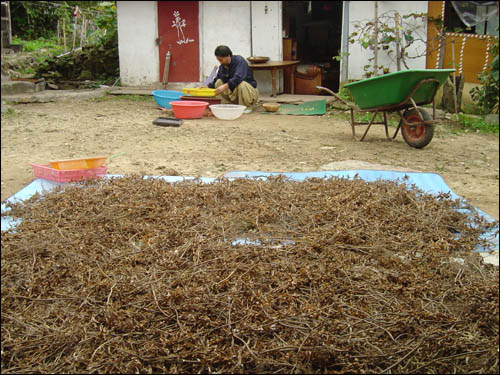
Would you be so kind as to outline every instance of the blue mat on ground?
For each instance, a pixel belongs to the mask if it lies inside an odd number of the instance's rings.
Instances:
[[[413,185],[427,193],[435,195],[442,193],[448,193],[451,199],[459,199],[463,203],[459,210],[470,215],[476,214],[483,217],[490,222],[495,222],[494,218],[480,210],[469,205],[464,199],[453,192],[440,175],[433,173],[384,171],[378,170],[347,170],[345,171],[294,172],[272,172],[250,171],[235,171],[227,173],[223,176],[229,179],[242,178],[259,178],[264,179],[269,176],[278,175],[283,175],[295,181],[302,181],[308,178],[322,178],[335,177],[352,179],[358,177],[368,182],[373,182],[379,180],[389,180],[396,181],[407,177],[406,184]],[[2,203],[1,208],[2,214],[10,209],[6,205],[7,202],[23,201],[33,196],[34,194],[48,192],[61,185],[68,185],[68,183],[60,183],[42,179],[36,179],[28,185]],[[499,250],[499,237],[497,231],[493,230],[482,235],[482,238],[487,240],[492,246],[488,249],[478,247],[477,251]],[[217,178],[203,178],[176,176],[147,176],[150,178],[160,178],[170,182],[177,182],[185,180],[192,180],[196,179],[206,183],[214,182]],[[18,222],[12,218],[7,216],[2,216],[1,223],[1,230],[4,231],[16,226]],[[122,177],[122,175],[107,175],[107,177]]]

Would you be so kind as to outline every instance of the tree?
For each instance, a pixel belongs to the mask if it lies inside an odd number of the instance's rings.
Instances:
[[[356,43],[364,49],[373,51],[374,57],[367,59],[371,62],[363,67],[367,78],[380,72],[386,73],[390,73],[390,67],[385,65],[380,64],[376,61],[376,56],[380,51],[389,59],[391,63],[396,63],[398,71],[402,63],[406,69],[409,69],[408,63],[410,59],[418,58],[427,55],[426,47],[419,49],[411,49],[419,43],[427,47],[426,30],[424,26],[427,22],[428,18],[426,13],[412,13],[401,15],[394,11],[389,11],[377,16],[374,19],[358,22],[354,24],[355,31],[349,35],[349,44],[355,44]],[[439,25],[439,20],[430,20],[432,21]],[[334,56],[335,59],[340,60],[341,56]]]
[[[40,38],[50,38],[55,36],[57,31],[57,22],[65,18],[67,27],[67,32],[71,31],[70,28],[74,10],[77,5],[80,8],[85,12],[98,15],[98,8],[102,2],[96,1],[53,1],[49,2],[41,1],[10,1],[12,29],[12,34],[17,36],[25,40],[32,40]]]

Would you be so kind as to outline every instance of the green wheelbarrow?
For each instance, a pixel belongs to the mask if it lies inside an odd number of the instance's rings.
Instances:
[[[316,88],[327,92],[349,107],[351,115],[351,125],[353,138],[356,139],[355,126],[368,126],[359,141],[363,141],[371,126],[375,124],[384,125],[386,137],[393,140],[400,130],[405,141],[410,147],[422,148],[430,143],[434,134],[435,115],[436,111],[434,98],[438,89],[455,69],[423,69],[421,70],[410,70],[391,73],[347,84],[343,87],[347,87],[356,103],[352,103],[343,99],[327,88],[320,86]],[[398,112],[400,119],[398,126],[393,135],[389,136],[387,124],[387,112]],[[355,121],[354,112],[371,112],[373,115],[368,123]],[[417,106],[433,103],[432,119],[427,111]],[[376,117],[380,113],[384,118],[375,123]]]

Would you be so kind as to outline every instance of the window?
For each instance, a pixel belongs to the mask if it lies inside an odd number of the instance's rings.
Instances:
[[[468,34],[478,34],[482,35],[486,34],[498,36],[498,5],[493,1],[447,1],[445,4],[445,15],[444,24],[446,32],[456,32]]]
[[[478,7],[478,16],[483,19],[484,19],[487,14],[494,14],[495,16],[489,18],[485,21],[478,23],[475,27],[475,33],[478,34],[499,35],[498,29],[499,23],[498,15],[495,14],[496,6],[495,5],[491,6],[492,5],[484,7]]]

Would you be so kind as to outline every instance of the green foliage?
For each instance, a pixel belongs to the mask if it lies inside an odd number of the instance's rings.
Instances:
[[[352,96],[350,92],[347,88],[343,87],[339,90],[338,94],[341,98],[347,101],[354,101]]]
[[[69,34],[72,30],[73,12],[76,5],[85,10],[96,6],[100,3],[96,1],[53,1],[49,2],[27,1],[10,1],[10,6],[12,30],[12,35],[17,35],[24,40],[30,40],[37,39],[41,37],[50,38],[57,35],[57,22],[60,21],[61,25],[64,18],[66,27],[66,33]]]
[[[54,80],[56,82],[59,80],[96,80],[103,84],[112,84],[119,75],[119,61],[117,43],[114,38],[109,38],[104,45],[96,46],[86,46],[80,51],[57,58],[52,57],[38,67],[36,76]]]
[[[49,36],[56,30],[58,15],[45,7],[37,5],[36,2],[22,1],[11,1],[10,5],[12,32],[14,35],[18,35],[22,38],[28,40]]]
[[[117,21],[116,6],[112,3],[99,3],[99,5],[95,10],[99,12],[97,16],[94,21],[98,29],[90,42],[92,42],[98,45],[107,43],[111,40],[117,43]]]
[[[92,27],[98,29],[91,31],[87,28],[87,35],[89,43],[94,44],[104,44],[110,39],[117,39],[116,35],[117,31],[116,10],[115,2],[87,1],[53,1],[49,2],[27,1],[10,1],[12,28],[12,34],[18,36],[20,40],[29,41],[33,41],[40,38],[55,39],[57,35],[57,25],[59,20],[60,35],[62,39],[63,34],[62,29],[64,20],[67,42],[72,43],[72,36],[75,20],[80,28],[82,20],[73,18],[73,13],[77,5],[84,14]],[[79,45],[79,37],[80,33],[78,31],[77,36],[77,45]]]
[[[108,5],[106,4],[102,4],[96,8],[101,12],[96,18],[95,22],[97,26],[101,29],[112,31],[117,29],[116,6],[113,4]]]
[[[496,42],[491,49],[491,54],[493,58],[492,62],[491,62],[489,71],[483,72],[477,76],[481,83],[481,86],[473,88],[470,92],[472,98],[478,105],[483,114],[494,113],[499,113],[499,53],[498,42]]]
[[[12,7],[16,10],[17,18],[25,14],[31,14],[29,24],[25,25],[28,29],[32,26],[37,29],[39,22],[32,16],[43,9],[52,11],[56,24],[41,30],[46,33],[36,39],[31,36],[39,34],[30,32],[22,33],[14,39],[13,43],[23,45],[24,52],[32,52],[33,57],[39,62],[39,66],[26,70],[21,73],[35,73],[35,78],[44,78],[56,84],[59,80],[92,80],[98,83],[110,85],[114,83],[119,75],[118,40],[117,31],[116,8],[114,2],[80,2],[61,1],[49,3],[41,2],[12,2],[19,3]],[[87,20],[92,26],[92,32],[88,33],[88,43],[81,50],[77,50],[59,57],[64,50],[64,46],[57,44],[57,36],[54,30],[57,30],[57,20],[65,19],[67,45],[71,50],[72,44],[73,12],[76,5],[80,7]],[[81,45],[76,37],[76,46]],[[82,19],[77,23],[81,25]],[[42,8],[41,4],[45,4]]]

